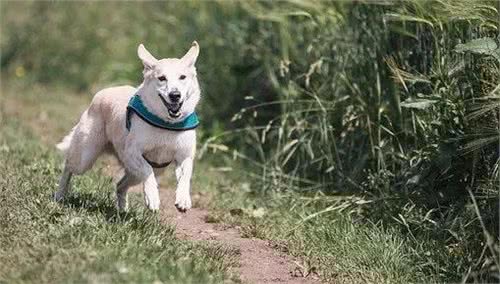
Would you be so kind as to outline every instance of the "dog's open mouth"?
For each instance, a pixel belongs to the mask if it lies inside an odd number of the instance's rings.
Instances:
[[[170,116],[177,118],[179,115],[180,117],[180,112],[179,112],[182,106],[182,101],[181,103],[169,104],[166,105]]]
[[[176,118],[180,116],[180,110],[182,106],[183,102],[175,103],[171,103],[167,102],[161,94],[158,94],[161,100],[166,107],[170,116],[174,118]]]

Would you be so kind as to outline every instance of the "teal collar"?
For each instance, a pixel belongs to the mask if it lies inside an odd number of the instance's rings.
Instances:
[[[176,131],[181,131],[190,130],[195,128],[199,125],[199,121],[196,113],[194,112],[187,116],[181,121],[173,123],[166,121],[149,111],[143,102],[139,95],[134,95],[130,100],[127,107],[126,118],[126,127],[129,131],[131,127],[131,117],[133,113],[137,114],[140,118],[149,124],[156,127],[169,130]]]

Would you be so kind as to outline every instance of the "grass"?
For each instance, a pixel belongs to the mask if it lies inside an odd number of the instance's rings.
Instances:
[[[432,274],[426,267],[436,268],[436,264],[432,262],[424,248],[415,249],[415,245],[426,246],[422,240],[418,245],[411,241],[407,235],[394,228],[388,228],[361,220],[357,220],[348,214],[337,210],[325,211],[316,217],[311,217],[323,207],[317,203],[326,203],[325,198],[307,199],[299,195],[274,193],[264,197],[251,196],[247,193],[230,192],[231,197],[219,198],[210,217],[211,221],[229,223],[240,227],[246,236],[272,240],[276,248],[303,259],[302,265],[302,274],[317,273],[325,282],[340,283],[384,283],[435,282],[440,280],[439,273],[435,270]]]
[[[249,191],[240,201],[221,202],[217,207],[233,208],[232,212],[210,218],[240,225],[252,236],[284,241],[291,252],[304,257],[328,280],[338,281],[339,276],[360,274],[373,282],[416,282],[442,281],[499,282],[498,198],[499,133],[498,129],[499,50],[495,40],[498,36],[498,1],[474,1],[458,0],[393,2],[346,1],[338,5],[323,1],[308,3],[285,1],[275,4],[254,1],[247,11],[261,23],[259,33],[268,36],[261,45],[255,44],[266,70],[266,82],[273,86],[277,99],[252,98],[254,105],[241,109],[235,117],[245,129],[227,133],[246,141],[243,147],[228,139],[214,139],[214,148],[224,148],[219,143],[226,143],[227,148],[219,152],[236,152],[248,166],[245,170]],[[294,11],[294,15],[307,15],[302,18],[287,15],[286,8]],[[268,112],[272,113],[272,118],[257,120]],[[279,105],[279,111],[269,111],[271,105]],[[353,282],[363,282],[360,277],[352,277]],[[264,212],[269,212],[262,218],[254,218]],[[481,199],[478,207],[472,200]]]
[[[38,133],[47,141],[58,140],[62,134],[62,129],[68,127],[79,114],[78,110],[84,107],[88,97],[76,96],[56,96],[59,91],[38,89],[31,86],[32,94],[12,97],[24,91],[13,92],[4,88],[2,93],[8,112],[4,113],[0,131],[0,210],[0,283],[72,283],[76,282],[137,283],[160,281],[164,283],[219,283],[224,280],[229,281],[227,271],[237,263],[238,256],[236,251],[221,245],[197,243],[175,239],[175,228],[159,221],[159,216],[145,210],[139,195],[133,195],[131,200],[133,209],[125,215],[119,215],[114,207],[114,187],[110,178],[103,174],[99,166],[88,174],[77,178],[73,184],[74,192],[64,204],[52,202],[51,196],[56,188],[60,169],[61,159],[54,149],[41,142]],[[45,116],[44,128],[34,123],[41,113],[38,108],[44,108]],[[43,95],[47,90],[52,95]],[[11,88],[17,85],[12,81]]]
[[[78,121],[79,117],[90,102],[92,97],[91,94],[70,92],[65,88],[57,87],[53,86],[49,87],[31,82],[26,78],[9,79],[2,75],[3,82],[0,106],[0,113],[3,112],[3,116],[18,118],[23,127],[29,129],[46,144],[52,145],[61,140]]]
[[[363,202],[361,198],[318,195],[312,196],[290,193],[270,193],[264,196],[255,194],[248,190],[248,184],[234,183],[228,185],[212,205],[213,209],[209,221],[237,225],[246,236],[271,240],[276,248],[302,259],[302,274],[318,273],[324,281],[334,283],[410,283],[461,282],[474,256],[487,248],[477,233],[479,224],[473,209],[457,207],[461,214],[454,213],[446,216],[437,213],[427,214],[425,223],[418,223],[411,219],[410,209],[406,206],[407,212],[388,223],[393,213],[387,210],[385,216],[376,216],[370,217],[368,212],[362,212]],[[489,282],[493,279],[476,275],[468,281]],[[425,215],[420,212],[414,216]]]

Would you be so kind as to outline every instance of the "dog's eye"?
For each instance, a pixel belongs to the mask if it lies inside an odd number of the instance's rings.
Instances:
[[[165,76],[161,76],[157,78],[159,79],[158,80],[162,81],[166,81],[166,77]]]
[[[183,80],[187,77],[184,75],[180,75],[179,79],[182,80]]]

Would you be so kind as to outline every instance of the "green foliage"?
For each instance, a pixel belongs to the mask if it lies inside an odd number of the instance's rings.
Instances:
[[[270,7],[268,3],[254,2],[247,10],[260,20],[274,38],[269,42],[281,42],[280,50],[269,51],[263,46],[256,49],[269,53],[262,65],[266,66],[269,80],[279,98],[280,112],[252,130],[250,143],[258,157],[257,162],[265,173],[264,187],[275,188],[277,184],[288,187],[298,181],[296,185],[302,188],[311,180],[324,191],[337,191],[340,187],[357,190],[370,172],[389,171],[394,176],[392,184],[415,177],[415,172],[436,166],[440,168],[439,177],[450,166],[461,168],[471,160],[461,152],[470,129],[475,129],[465,117],[471,102],[486,96],[485,89],[490,89],[499,76],[498,64],[459,54],[475,47],[469,44],[457,44],[479,35],[495,33],[499,29],[492,20],[498,13],[493,5],[470,5],[466,18],[462,10],[464,3],[444,1],[406,1],[396,5],[336,4],[322,2],[306,5],[290,2]],[[245,108],[235,117],[247,123],[272,103],[258,103],[257,107]],[[458,169],[445,178],[448,184],[452,179],[459,183],[467,173]],[[489,38],[487,48],[492,55],[496,52],[494,40]],[[294,15],[308,15],[300,18],[278,11],[295,11]],[[485,53],[486,47],[478,50],[474,53]],[[474,70],[478,73],[472,76],[469,70]],[[278,24],[266,25],[268,20]],[[282,34],[294,35],[293,39]]]
[[[473,40],[464,44],[458,44],[455,49],[455,51],[460,52],[470,52],[478,54],[490,55],[500,61],[500,47],[497,46],[495,39],[491,38],[482,38]]]
[[[445,239],[444,244],[451,245],[456,238],[455,225],[463,219],[471,220],[471,216],[459,209],[469,205],[474,195],[481,196],[481,204],[474,213],[477,217],[469,228],[476,233],[459,238],[458,245],[472,261],[464,263],[459,269],[469,277],[492,277],[489,264],[494,263],[492,270],[498,272],[498,237],[492,247],[488,235],[498,236],[498,207],[493,205],[498,196],[499,137],[498,96],[500,65],[498,59],[498,1],[407,1],[372,4],[313,2],[310,6],[287,0],[278,5],[255,1],[246,8],[272,36],[270,42],[281,44],[278,50],[270,50],[264,46],[256,48],[266,55],[262,64],[277,96],[281,110],[269,119],[248,130],[248,148],[235,154],[256,168],[255,188],[264,191],[289,190],[332,193],[357,193],[377,202],[369,202],[368,210],[359,214],[374,221],[405,227],[409,233],[430,232]],[[243,108],[235,118],[247,123],[273,103],[257,103],[255,107]],[[438,228],[424,221],[429,214],[440,220]],[[408,224],[407,218],[418,220],[416,228]],[[485,226],[480,226],[481,220],[489,220]],[[280,11],[295,11],[291,15]]]

